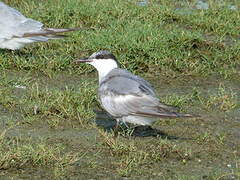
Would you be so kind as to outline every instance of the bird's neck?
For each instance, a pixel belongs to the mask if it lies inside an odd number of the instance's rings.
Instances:
[[[93,66],[97,69],[99,78],[99,84],[103,78],[111,71],[116,68],[118,68],[118,63],[117,65],[116,61],[112,60],[113,61],[109,60],[99,60],[98,62],[100,63],[92,63]]]
[[[108,73],[110,73],[112,70],[116,68],[108,68],[108,69],[104,69],[104,71],[98,71],[98,76],[99,76],[99,84],[105,76],[107,76]],[[116,67],[117,68],[117,67]]]

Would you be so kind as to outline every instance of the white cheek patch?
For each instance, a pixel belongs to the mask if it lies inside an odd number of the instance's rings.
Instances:
[[[118,66],[116,62],[114,61],[116,60],[110,59],[93,59],[93,61],[88,64],[90,64],[96,68],[98,72],[99,76],[99,80],[100,80],[105,76],[113,69],[117,68]]]
[[[90,64],[94,66],[99,72],[103,72],[111,70],[115,68],[117,68],[117,64],[114,60],[110,59],[94,59],[93,61],[88,64]]]

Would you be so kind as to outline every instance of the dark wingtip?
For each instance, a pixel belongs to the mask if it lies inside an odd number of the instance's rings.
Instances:
[[[63,29],[59,28],[60,29],[56,28],[47,28],[44,30],[51,31],[58,33],[65,32],[76,31],[81,30],[83,29],[79,27],[76,27],[72,28],[61,28]]]
[[[154,113],[138,112],[134,113],[137,114],[145,116],[159,117],[162,118],[193,118],[202,117],[198,115],[188,114],[183,114],[175,112],[158,113],[154,114],[156,113]]]
[[[42,29],[43,31],[36,32],[32,32],[23,34],[22,38],[23,37],[27,37],[42,36],[50,36],[48,37],[52,36],[53,37],[55,35],[60,37],[62,35],[57,35],[55,34],[69,32],[73,31],[84,30],[83,28],[77,27],[75,28],[65,28],[59,29],[61,28],[57,29],[59,28],[46,28]]]

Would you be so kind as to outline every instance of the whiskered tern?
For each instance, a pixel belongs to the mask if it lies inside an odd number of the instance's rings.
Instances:
[[[15,9],[10,7],[2,2],[0,2],[0,48],[5,49],[15,50],[19,49],[23,47],[27,44],[35,42],[48,41],[46,40],[60,38],[65,37],[62,35],[58,35],[58,33],[60,33],[78,30],[81,28],[66,28],[62,29],[48,28],[44,28],[42,23],[38,21],[34,20],[30,18],[27,18],[20,13],[20,12]]]
[[[100,52],[93,53],[90,57],[83,59],[76,60],[75,62],[85,63],[89,64],[93,66],[97,69],[99,77],[99,82],[98,95],[102,106],[112,117],[116,119],[117,123],[116,128],[120,121],[126,123],[132,123],[138,125],[150,125],[158,118],[188,118],[195,117],[194,115],[175,112],[175,108],[167,105],[159,101],[151,84],[142,78],[133,74],[125,69],[119,68],[119,64],[117,60],[114,55],[107,51],[98,51]]]

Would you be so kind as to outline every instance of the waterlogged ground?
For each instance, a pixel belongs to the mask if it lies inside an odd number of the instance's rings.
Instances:
[[[43,43],[39,43],[14,52],[0,49],[0,179],[175,179],[186,180],[191,179],[224,180],[240,178],[240,85],[239,72],[240,68],[239,35],[239,1],[169,1],[165,0],[157,1],[129,1],[107,0],[99,1],[83,0],[80,5],[78,0],[37,1],[33,0],[27,0],[23,3],[17,0],[5,2],[30,17],[40,21],[50,27],[83,27],[85,30],[69,34],[69,38]],[[127,129],[123,126],[117,138],[113,138],[112,129],[116,123],[101,108],[97,100],[96,91],[98,81],[92,67],[83,65],[78,66],[71,62],[76,58],[87,56],[101,49],[106,49],[114,53],[124,67],[150,81],[156,89],[161,100],[166,103],[178,107],[180,111],[199,115],[202,117],[190,119],[171,119],[159,120],[151,127],[139,127]]]
[[[151,178],[156,179],[160,178],[197,179],[236,179],[239,174],[240,122],[239,99],[240,85],[239,81],[232,81],[220,79],[215,77],[201,78],[184,77],[180,79],[170,80],[159,75],[153,78],[149,76],[147,78],[156,88],[159,96],[166,102],[179,107],[184,111],[200,114],[201,118],[161,120],[155,123],[153,127],[139,127],[134,130],[123,131],[118,138],[114,139],[111,130],[115,123],[97,107],[97,103],[93,102],[90,107],[81,107],[81,100],[86,97],[82,94],[77,93],[87,86],[85,79],[89,80],[87,87],[94,94],[96,80],[95,75],[88,76],[71,75],[64,73],[56,74],[51,78],[37,74],[3,71],[1,75],[1,82],[6,82],[5,87],[8,91],[1,100],[1,156],[0,165],[1,178],[23,179],[32,177],[39,178],[70,178],[74,179],[93,178],[119,179],[123,178],[128,179]],[[86,108],[89,119],[85,121],[81,118],[82,114],[78,112],[78,108],[72,110],[75,112],[66,112],[74,106],[73,100],[81,108]],[[68,95],[70,90],[75,99],[70,98],[70,103],[59,100]],[[97,114],[96,119],[91,116],[92,107]]]

